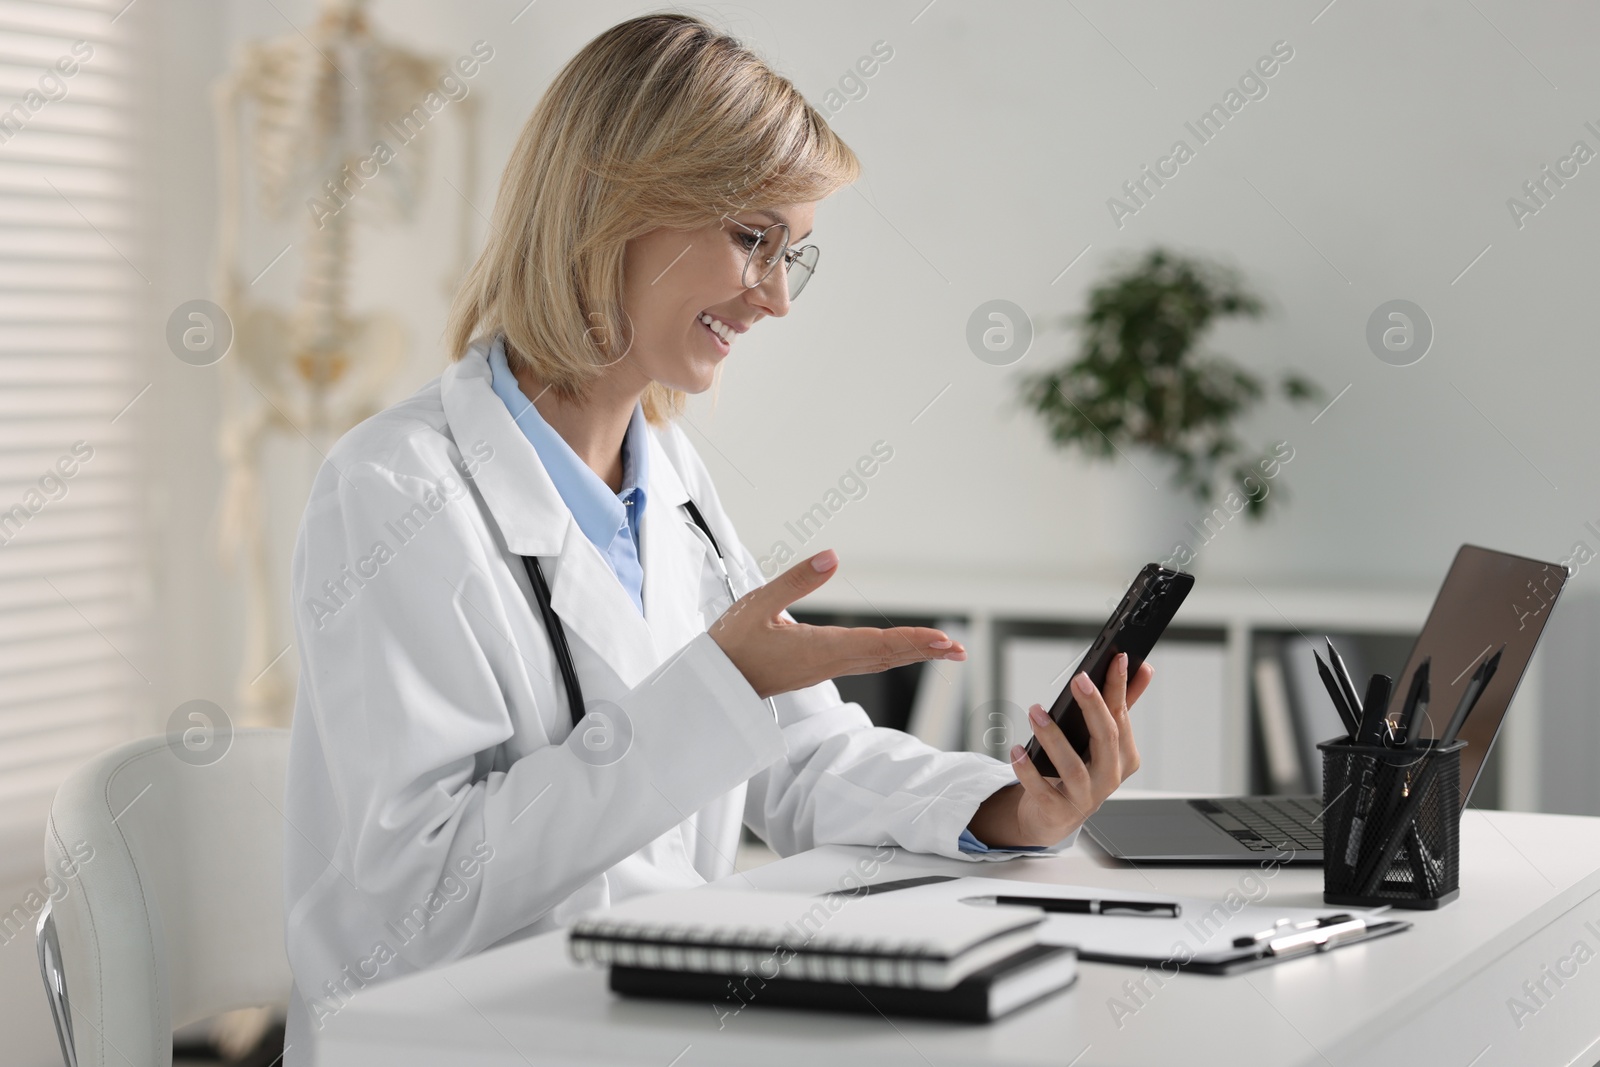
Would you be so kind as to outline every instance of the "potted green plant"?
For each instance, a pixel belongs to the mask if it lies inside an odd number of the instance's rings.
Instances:
[[[1091,288],[1085,313],[1061,320],[1080,329],[1081,341],[1076,358],[1051,370],[1026,376],[1021,389],[1025,404],[1043,418],[1054,443],[1106,459],[1127,448],[1142,449],[1172,462],[1172,485],[1209,506],[1222,482],[1234,487],[1259,482],[1264,462],[1235,435],[1235,424],[1265,398],[1268,391],[1261,379],[1222,356],[1202,351],[1200,340],[1216,319],[1230,317],[1260,318],[1266,308],[1231,269],[1157,248]],[[1293,403],[1316,402],[1323,394],[1318,386],[1302,376],[1286,373],[1276,386]],[[1247,518],[1262,519],[1274,494],[1243,492]]]

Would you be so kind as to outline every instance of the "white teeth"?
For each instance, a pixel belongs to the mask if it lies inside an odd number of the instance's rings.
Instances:
[[[727,343],[731,344],[732,340],[737,333],[734,329],[708,313],[702,313],[698,320],[706,325]]]

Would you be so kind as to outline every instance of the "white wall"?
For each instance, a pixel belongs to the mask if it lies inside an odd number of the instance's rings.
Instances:
[[[698,6],[759,47],[815,103],[876,40],[895,54],[832,122],[864,160],[859,188],[840,192],[819,210],[820,274],[786,321],[764,323],[738,342],[714,399],[700,397],[688,421],[747,542],[761,555],[780,537],[796,548],[837,547],[850,567],[918,567],[1119,577],[1144,559],[1163,557],[1200,509],[1169,497],[1162,469],[1150,456],[1098,466],[1051,449],[1036,421],[1015,404],[1015,379],[1066,354],[1072,338],[1049,325],[1059,315],[1080,310],[1085,289],[1117,257],[1162,243],[1239,266],[1272,303],[1272,317],[1217,332],[1213,347],[1264,373],[1298,370],[1322,382],[1330,396],[1351,388],[1314,426],[1315,409],[1270,405],[1247,424],[1247,438],[1296,449],[1281,479],[1291,504],[1259,528],[1234,522],[1199,555],[1202,578],[1433,587],[1462,540],[1560,559],[1600,513],[1600,478],[1577,430],[1588,425],[1598,370],[1589,340],[1600,165],[1587,167],[1519,232],[1505,206],[1538,169],[1583,138],[1597,79],[1584,44],[1600,29],[1594,10],[1485,1],[1407,4],[708,3]],[[378,0],[372,14],[393,37],[448,58],[480,38],[497,49],[474,83],[485,110],[482,177],[469,195],[487,215],[499,169],[527,112],[564,59],[613,22],[650,9],[628,3],[534,4],[522,0],[462,7]],[[401,396],[442,366],[437,340],[446,305],[437,278],[455,217],[454,129],[442,125],[433,162],[433,199],[415,227],[363,237],[357,301],[400,309],[414,326],[411,366]],[[1139,167],[1158,157],[1276,41],[1288,41],[1295,55],[1192,162],[1119,230],[1105,206]],[[207,563],[167,585],[178,626],[174,692],[226,695],[233,669],[232,628],[215,628],[219,592],[202,579]],[[994,368],[967,349],[963,329],[978,302],[1002,296],[1032,312],[1041,334],[1017,366]],[[1368,314],[1396,296],[1419,302],[1438,336],[1422,362],[1403,369],[1381,364],[1363,339]],[[819,500],[843,470],[880,438],[896,455],[816,541],[800,547],[783,524]],[[188,56],[196,71],[214,69],[237,40],[289,31],[272,6],[235,2],[218,48]],[[279,503],[273,513],[286,540],[297,516],[301,480],[319,457],[302,441],[281,449]],[[203,406],[184,405],[173,448],[204,469],[211,433]],[[202,199],[209,147],[176,145],[169,164]],[[264,264],[294,232],[253,233],[249,256]],[[293,251],[265,283],[284,294],[299,265]],[[205,493],[206,479],[174,485],[177,502],[192,509]],[[312,17],[311,0],[276,7],[300,24]],[[1064,277],[1058,274],[1085,246],[1093,246]]]
[[[1308,26],[1319,5],[1161,5],[1158,20],[1125,5],[1078,5],[1159,88],[1153,89],[1067,5],[938,3],[911,26],[912,3],[870,20],[826,17],[780,23],[794,5],[766,8],[797,84],[814,96],[875,38],[891,40],[897,56],[835,123],[868,164],[863,188],[906,240],[852,191],[822,208],[823,270],[789,321],[752,334],[730,364],[719,412],[701,423],[757,488],[711,458],[753,544],[816,498],[849,460],[879,436],[897,444],[897,459],[828,531],[848,562],[908,559],[929,564],[1077,573],[1165,551],[1174,531],[1129,524],[1158,493],[1124,463],[1103,475],[1048,449],[1032,419],[1006,410],[1016,371],[1039,367],[1065,347],[1046,336],[1015,371],[990,369],[965,350],[962,326],[976,303],[1000,295],[1044,315],[1079,309],[1084,288],[1114,255],[1162,242],[1236,262],[1275,303],[1272,320],[1219,333],[1215,346],[1264,371],[1294,367],[1347,395],[1312,427],[1313,410],[1268,410],[1251,424],[1253,439],[1291,441],[1291,508],[1259,531],[1232,526],[1201,554],[1202,573],[1260,579],[1434,583],[1463,539],[1558,558],[1600,509],[1600,480],[1569,441],[1590,419],[1594,380],[1588,319],[1600,178],[1583,174],[1520,233],[1503,205],[1524,179],[1586,133],[1581,101],[1595,76],[1576,48],[1598,28],[1592,9],[1578,26],[1505,5],[1482,5],[1564,89],[1554,91],[1469,6],[1340,4]],[[1296,49],[1264,100],[1252,103],[1121,231],[1112,224],[1104,202],[1142,163],[1150,162],[1259,55],[1282,38]],[[1390,297],[1410,297],[1430,311],[1439,335],[1428,358],[1407,369],[1380,364],[1362,339],[1368,312]],[[762,449],[772,432],[814,441],[812,448]],[[948,381],[956,386],[912,426],[909,419]],[[1050,281],[1088,243],[1094,247],[1058,284]],[[1489,243],[1495,246],[1459,283],[1450,281]],[[1156,462],[1133,457],[1159,483]]]

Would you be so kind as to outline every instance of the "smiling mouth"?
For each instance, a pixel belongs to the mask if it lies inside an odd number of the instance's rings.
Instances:
[[[701,329],[710,335],[710,340],[724,356],[733,352],[733,346],[722,339],[722,334],[719,334],[705,323],[701,323]]]
[[[697,317],[698,321],[710,331],[730,345],[735,337],[740,333],[742,329],[726,322],[708,312],[703,312]]]

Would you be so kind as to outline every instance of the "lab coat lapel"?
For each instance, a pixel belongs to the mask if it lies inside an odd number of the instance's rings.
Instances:
[[[690,498],[653,427],[646,434],[650,448],[649,481],[644,518],[641,527],[641,552],[644,577],[643,601],[658,657],[664,659],[704,631],[707,622],[700,610],[700,594],[708,549],[690,527],[687,513],[682,505]]]
[[[657,664],[651,629],[597,547],[582,532],[574,519],[552,569],[547,570],[553,608],[574,637],[581,640],[602,657],[628,689],[635,687]]]
[[[697,605],[705,559],[702,544],[687,526],[681,505],[689,497],[654,428],[648,428],[645,435],[650,453],[644,515],[640,521],[643,617],[600,553],[573,522],[552,580],[552,603],[559,615],[609,662],[627,687],[637,686],[647,674],[705,628]]]
[[[493,448],[492,457],[480,465],[472,477],[510,552],[539,558],[551,590],[551,603],[573,640],[580,641],[599,655],[629,689],[639,683],[660,660],[650,627],[597,548],[584,535],[530,444],[492,388],[486,341],[475,341],[464,358],[447,369],[442,380],[442,401],[456,444],[466,456],[471,442],[483,441]],[[670,463],[657,447],[652,449],[651,487],[657,484],[656,468],[671,472]],[[582,652],[574,650],[582,678]],[[648,555],[644,563],[648,583],[650,567]],[[677,480],[674,472],[667,477],[668,486]]]
[[[570,533],[583,536],[533,448],[491,386],[492,378],[484,341],[474,341],[464,357],[446,369],[441,380],[441,397],[447,423],[461,456],[481,459],[470,475],[509,550],[518,555],[548,557],[560,552]]]

